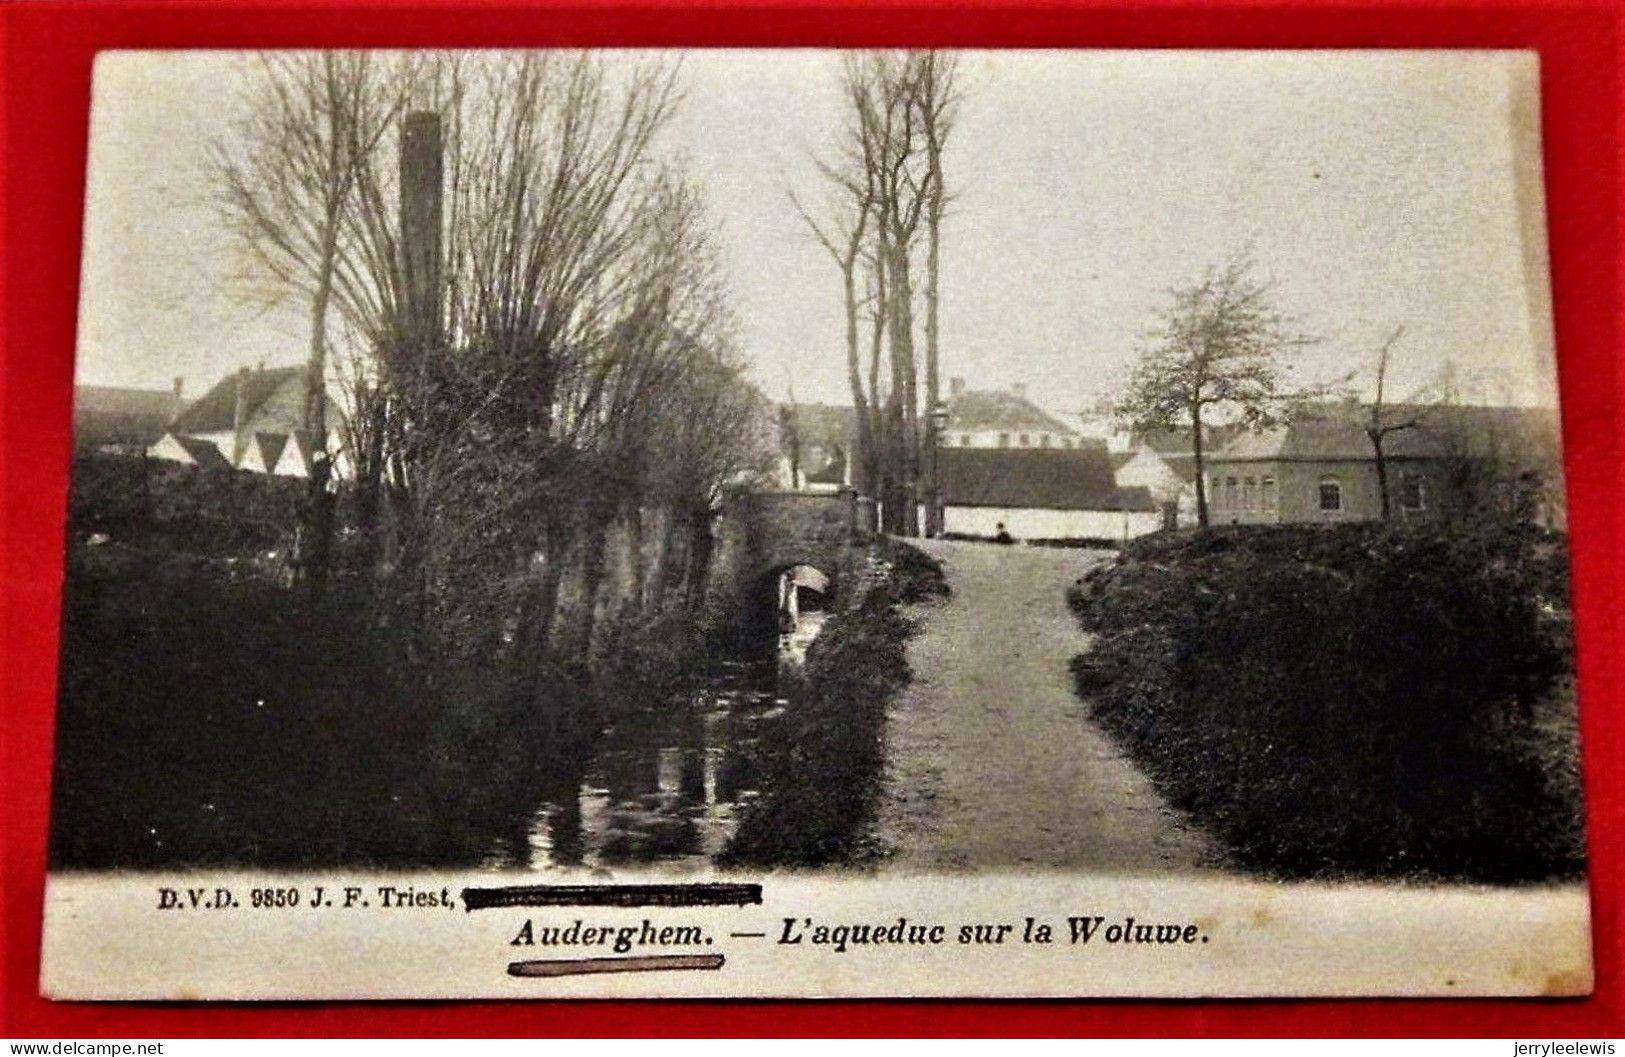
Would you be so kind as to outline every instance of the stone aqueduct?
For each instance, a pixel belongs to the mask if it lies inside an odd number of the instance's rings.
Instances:
[[[776,634],[777,579],[782,572],[796,566],[809,565],[831,578],[833,591],[838,591],[851,546],[873,531],[873,505],[849,489],[830,492],[774,491],[741,491],[726,498],[715,531],[718,563],[740,591],[739,615],[749,635]]]

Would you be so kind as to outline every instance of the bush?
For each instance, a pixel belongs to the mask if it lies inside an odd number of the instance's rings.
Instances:
[[[887,707],[910,679],[904,647],[912,628],[897,612],[897,603],[915,601],[947,591],[940,565],[913,547],[887,540],[875,546],[889,560],[891,573],[831,619],[810,646],[805,665],[788,690],[789,705],[763,729],[757,760],[763,779],[759,798],[744,811],[737,831],[718,861],[724,866],[809,867],[858,861],[876,853],[869,839],[883,779]]]
[[[119,542],[137,545],[173,545],[193,553],[221,556],[284,549],[291,541],[307,486],[304,480],[223,469],[211,469],[141,457],[95,454],[76,457],[72,467],[68,524],[70,535],[78,537],[100,532]]]
[[[890,598],[905,604],[913,604],[937,597],[946,597],[950,592],[945,573],[939,561],[918,548],[892,537],[879,537],[873,542],[877,555],[890,567],[885,581]]]
[[[1130,749],[1172,800],[1227,843],[1243,862],[1289,876],[1366,875],[1512,880],[1574,875],[1584,867],[1576,785],[1554,761],[1573,758],[1572,700],[1564,690],[1571,661],[1562,540],[1512,526],[1324,526],[1259,527],[1145,538],[1074,586],[1069,601],[1097,645],[1073,665],[1080,693],[1091,698],[1096,717]]]
[[[411,666],[363,601],[331,591],[319,603],[214,558],[111,544],[72,548],[64,603],[51,858],[56,868],[195,866],[405,866],[480,861],[491,836],[534,807],[539,777],[594,733],[580,703],[591,698],[575,674],[549,666],[534,683],[522,686],[500,668],[467,663]]]
[[[72,555],[64,605],[51,860],[58,866],[289,864],[366,860],[379,854],[422,777],[420,746],[430,729],[428,713],[402,693],[367,632],[363,615],[336,599],[318,607],[262,579],[225,576],[220,564],[193,556],[129,551],[114,543]]]

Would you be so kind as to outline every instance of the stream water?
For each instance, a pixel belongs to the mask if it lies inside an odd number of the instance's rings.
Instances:
[[[752,681],[738,671],[722,673],[682,699],[655,710],[637,710],[603,733],[580,773],[560,776],[543,794],[533,811],[493,842],[480,865],[492,869],[537,869],[661,863],[664,869],[704,869],[732,838],[740,809],[756,796],[758,783],[752,753],[761,725],[786,705],[774,692],[753,687]]]

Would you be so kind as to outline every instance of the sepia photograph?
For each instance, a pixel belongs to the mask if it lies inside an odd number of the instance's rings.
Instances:
[[[568,995],[1002,995],[1587,994],[1591,963],[1565,495],[1533,52],[783,51],[110,52],[95,65],[75,380],[43,983],[58,998],[272,998]]]

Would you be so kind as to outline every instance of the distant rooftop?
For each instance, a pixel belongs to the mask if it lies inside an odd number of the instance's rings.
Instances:
[[[239,377],[245,381],[244,418],[250,417],[287,381],[304,378],[306,369],[303,365],[268,369],[263,368],[228,374],[196,401],[191,404],[176,418],[172,428],[173,432],[191,434],[223,432],[233,430],[236,423]]]
[[[1102,442],[1085,439],[1077,449],[1044,449],[944,448],[938,453],[944,501],[947,505],[1066,510],[1152,509],[1149,494],[1139,495],[1145,489],[1120,489],[1116,486],[1111,456]]]
[[[1558,422],[1554,410],[1542,408],[1497,406],[1396,404],[1383,407],[1382,422],[1387,425],[1413,424],[1385,434],[1384,456],[1395,458],[1439,458],[1450,454],[1475,455],[1495,454],[1515,462],[1545,463],[1555,461],[1558,454]],[[1262,431],[1244,432],[1212,456],[1215,461],[1361,461],[1374,458],[1372,443],[1365,430],[1372,405],[1342,402],[1305,405],[1294,410],[1289,423]]]
[[[1025,396],[1025,388],[1020,386],[1007,390],[970,390],[963,387],[963,380],[951,379],[950,394],[946,401],[948,413],[946,431],[951,432],[1020,431],[1052,433],[1069,437],[1076,436],[1077,431],[1045,412]]]
[[[124,444],[148,445],[161,437],[182,403],[176,390],[154,390],[99,386],[77,385],[74,389],[74,433],[76,443],[81,445]]]

